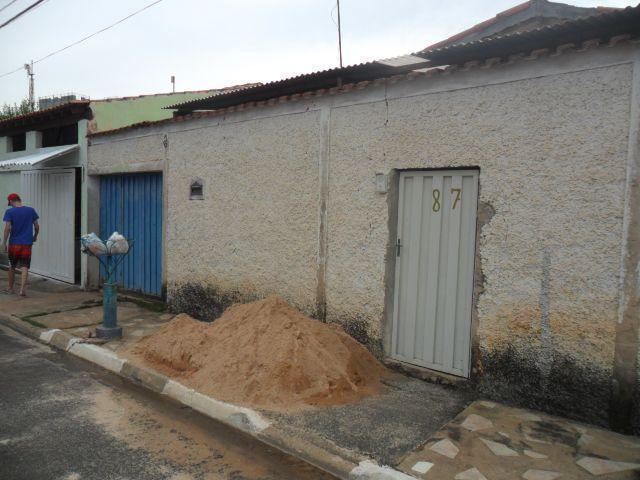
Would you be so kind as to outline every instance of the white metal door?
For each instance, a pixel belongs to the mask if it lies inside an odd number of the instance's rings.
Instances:
[[[450,171],[409,171],[400,173],[394,309],[391,357],[404,362],[468,378],[470,358],[471,312],[473,284],[478,183],[478,172],[474,170],[454,170]]]
[[[58,170],[41,170],[23,171],[21,175],[21,193],[25,204],[35,208],[40,218],[41,234],[33,247],[31,269],[34,273],[71,283],[75,282],[75,173],[73,169],[62,169]]]

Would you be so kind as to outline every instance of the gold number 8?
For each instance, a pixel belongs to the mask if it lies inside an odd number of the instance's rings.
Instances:
[[[433,212],[437,212],[439,211],[441,207],[440,202],[440,190],[436,189],[435,188],[432,192],[432,196],[434,200],[432,207]]]

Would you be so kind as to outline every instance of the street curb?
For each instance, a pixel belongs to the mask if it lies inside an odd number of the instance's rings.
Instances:
[[[13,315],[0,313],[0,323],[40,342],[71,354],[84,360],[99,366],[151,391],[165,395],[170,398],[232,428],[248,434],[257,440],[286,454],[306,462],[343,480],[418,480],[388,466],[381,466],[371,460],[360,456],[355,462],[353,452],[342,453],[339,447],[332,451],[301,438],[292,436],[280,430],[255,410],[227,403],[202,394],[150,369],[134,364],[111,351],[93,344],[85,343],[80,339],[58,329],[47,330],[30,325]]]
[[[58,330],[54,334],[50,340],[50,345],[62,350],[67,350],[70,342],[77,337],[75,337],[65,332]]]
[[[71,354],[77,356],[102,367],[117,374],[120,374],[126,360],[121,359],[114,353],[108,350],[95,345],[77,342],[70,346],[67,351]]]
[[[46,330],[31,325],[17,317],[13,315],[0,312],[0,322],[9,327],[25,335],[34,339],[39,340],[40,334]]]
[[[140,385],[152,390],[157,393],[162,393],[165,386],[169,379],[163,375],[149,369],[137,366],[129,362],[125,362],[121,371],[121,375],[131,380]]]

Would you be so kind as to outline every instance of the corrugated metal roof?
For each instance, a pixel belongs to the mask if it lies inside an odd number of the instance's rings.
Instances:
[[[48,147],[39,149],[36,153],[24,155],[17,155],[16,157],[1,161],[0,162],[0,168],[19,166],[34,166],[39,164],[65,155],[79,149],[79,144],[74,144],[70,145],[55,147]]]
[[[532,2],[529,0],[501,12],[489,19],[483,21],[469,28],[455,34],[443,40],[437,42],[429,46],[424,50],[439,48],[443,46],[460,40],[472,33],[479,31],[498,22],[500,20],[504,18],[515,14],[530,7]]]
[[[200,90],[189,90],[173,92],[162,92],[150,94],[143,94],[130,96],[112,97],[108,97],[97,99],[92,99],[91,103],[100,102],[105,102],[122,101],[135,100],[148,97],[152,97],[165,96],[169,97],[173,95],[192,94],[209,94],[214,95],[218,93],[232,91],[244,88],[247,88],[261,85],[260,81],[259,82],[248,83],[225,87]]]
[[[194,110],[209,109],[208,104],[215,104],[215,108],[231,105],[238,102],[232,102],[227,105],[226,99],[246,96],[247,101],[257,101],[306,90],[335,87],[347,83],[351,83],[376,77],[383,77],[406,73],[415,69],[427,67],[429,62],[424,59],[410,54],[397,57],[319,71],[270,82],[253,87],[244,88],[229,92],[225,92],[200,99],[188,101],[172,105],[164,108],[178,110]]]
[[[568,4],[562,3],[551,2],[547,0],[529,0],[514,6],[497,14],[493,17],[483,21],[463,31],[457,33],[445,39],[428,46],[423,50],[431,50],[453,44],[458,43],[467,43],[471,41],[470,36],[477,40],[477,35],[484,31],[486,32],[498,24],[508,22],[509,18],[520,17],[519,23],[526,19],[538,18],[539,19],[554,19],[560,22],[580,17],[584,17],[618,9],[611,7],[580,7]],[[495,32],[489,35],[483,34],[482,37],[492,36],[500,32]],[[519,25],[516,23],[511,25],[515,28]],[[521,31],[528,28],[526,27],[517,29]],[[529,12],[528,16],[526,13],[527,9]]]
[[[640,5],[613,11],[608,11],[582,18],[559,23],[524,32],[516,32],[506,35],[438,48],[425,49],[414,54],[430,60],[434,64],[460,64],[469,61],[505,56],[529,51],[534,49],[551,48],[560,45],[572,43],[577,45],[585,41],[598,38],[604,40],[623,34],[640,35]]]
[[[423,63],[395,66],[386,60],[370,62],[301,75],[256,86],[218,94],[213,96],[172,105],[167,108],[176,110],[176,114],[180,115],[199,110],[213,110],[250,102],[256,102],[298,93],[339,86],[343,84],[394,76],[427,67],[462,64],[469,61],[500,57],[572,43],[578,45],[587,40],[598,38],[605,40],[621,34],[640,35],[640,5],[614,11],[610,11],[525,32],[517,32],[502,36],[440,48],[424,50],[401,58],[423,58]]]
[[[105,136],[124,131],[148,127],[166,123],[185,121],[233,111],[247,107],[262,107],[277,102],[327,94],[341,93],[384,83],[396,81],[400,78],[414,78],[421,75],[430,76],[438,72],[455,69],[457,65],[476,60],[475,65],[487,60],[487,64],[495,65],[497,47],[503,48],[501,58],[508,59],[513,55],[532,54],[531,59],[546,51],[553,51],[557,54],[572,50],[568,46],[580,48],[598,43],[597,38],[603,43],[608,42],[610,46],[625,38],[637,38],[640,34],[640,5],[624,9],[564,24],[545,27],[522,34],[515,34],[437,49],[421,51],[413,55],[433,61],[427,62],[421,67],[414,67],[400,74],[375,76],[355,82],[345,83],[340,87],[334,86],[314,88],[311,81],[297,85],[288,93],[284,93],[285,89],[277,90],[277,86],[288,83],[291,79],[273,82],[260,86],[269,88],[268,95],[258,86],[221,94],[205,99],[208,105],[203,105],[198,101],[187,102],[167,108],[181,109],[189,108],[185,114],[176,115],[172,118],[151,122],[144,122],[108,131],[91,134],[90,136]],[[375,62],[371,62],[341,69],[337,68],[295,77],[293,79],[305,81],[319,74],[333,73],[336,79],[335,74],[354,67],[369,66]],[[539,35],[551,31],[552,42],[539,42]],[[463,55],[467,48],[474,52],[475,56]],[[569,34],[576,40],[568,43]],[[491,44],[484,52],[481,47]]]

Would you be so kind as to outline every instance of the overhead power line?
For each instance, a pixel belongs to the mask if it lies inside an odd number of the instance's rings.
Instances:
[[[1,24],[0,25],[0,29],[8,25],[37,6],[47,0],[38,0],[32,4],[15,15],[8,20]]]
[[[19,0],[11,0],[11,1],[2,7],[0,7],[0,12],[4,11],[7,8]]]
[[[52,52],[32,62],[35,64],[47,59],[72,47],[84,42],[89,39],[99,34],[112,28],[138,14],[146,10],[163,1],[164,0],[155,0],[155,1],[109,25],[66,46]],[[22,66],[11,71],[1,74],[0,78],[7,76],[22,70],[24,67]]]
[[[155,5],[159,3],[164,0],[157,0],[110,25],[87,36],[62,48],[57,50],[42,57],[33,63],[37,63],[81,43],[101,33],[114,27],[130,18]]]
[[[0,75],[0,78],[10,75],[19,71],[22,71],[24,68],[24,66],[21,66],[9,72],[3,73],[5,74]]]

